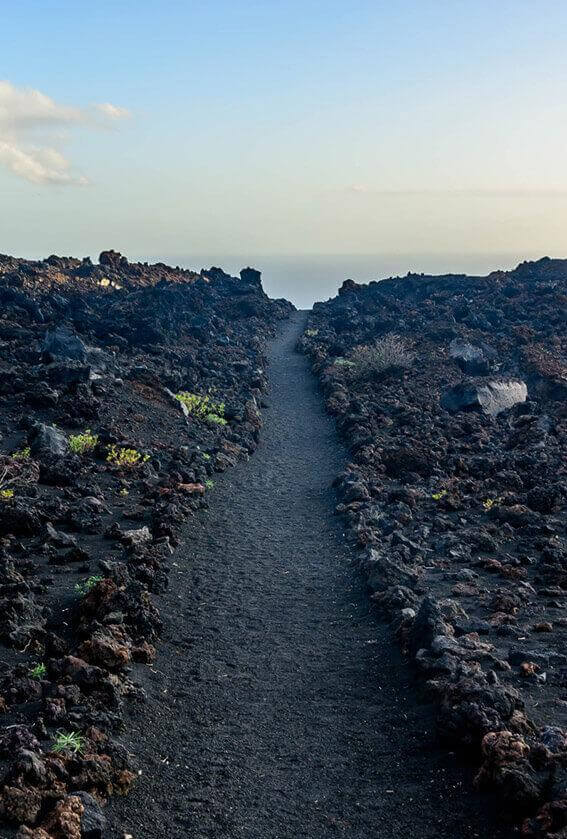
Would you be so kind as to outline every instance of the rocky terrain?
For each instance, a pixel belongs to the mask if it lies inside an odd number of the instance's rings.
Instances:
[[[151,596],[165,589],[182,525],[207,503],[217,473],[249,457],[258,444],[265,377],[264,343],[292,305],[266,298],[257,271],[245,269],[238,280],[215,268],[197,273],[159,265],[131,264],[117,252],[101,253],[99,264],[54,256],[37,263],[0,255],[0,640],[4,648],[0,668],[0,750],[2,835],[46,839],[103,836],[105,817],[101,807],[111,795],[125,794],[137,776],[136,758],[120,742],[125,705],[145,699],[135,670],[152,666],[160,633],[160,617]]]
[[[358,546],[358,562],[366,575],[373,598],[388,615],[402,647],[422,677],[427,694],[438,706],[438,733],[444,744],[465,749],[478,763],[477,788],[497,791],[504,815],[522,825],[523,835],[567,835],[567,614],[567,261],[545,259],[484,277],[414,275],[362,285],[346,280],[335,299],[315,306],[299,344],[312,360],[330,411],[350,451],[350,465],[336,480],[340,501],[338,508]]]

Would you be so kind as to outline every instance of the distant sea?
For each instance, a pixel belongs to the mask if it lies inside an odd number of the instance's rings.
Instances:
[[[156,258],[168,263],[198,270],[214,266],[220,267],[230,274],[237,275],[240,269],[248,265],[262,271],[263,286],[270,297],[285,297],[302,309],[311,308],[314,301],[323,301],[333,297],[344,280],[350,278],[359,282],[382,279],[392,276],[404,276],[408,271],[427,274],[460,273],[483,275],[497,269],[511,269],[525,259],[537,259],[545,254],[491,254],[461,255],[453,254],[371,255],[367,254],[313,255],[219,254],[209,253],[190,256],[160,256]]]

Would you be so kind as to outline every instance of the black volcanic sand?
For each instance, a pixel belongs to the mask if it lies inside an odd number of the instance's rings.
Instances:
[[[106,810],[112,839],[131,833],[134,839],[228,837],[247,839],[291,839],[341,836],[352,837],[502,837],[509,834],[489,811],[489,800],[470,792],[471,774],[435,745],[433,712],[427,704],[416,704],[414,678],[395,646],[390,628],[378,620],[344,538],[340,519],[332,514],[336,501],[331,482],[344,466],[344,454],[304,357],[293,351],[306,317],[298,312],[271,347],[269,404],[260,446],[253,458],[222,475],[211,494],[209,513],[194,521],[174,559],[169,592],[158,599],[166,628],[156,665],[136,672],[148,694],[147,704],[129,709],[126,743],[137,755],[143,773],[128,798],[114,799]]]

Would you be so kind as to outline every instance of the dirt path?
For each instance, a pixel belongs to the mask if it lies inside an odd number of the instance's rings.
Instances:
[[[305,317],[298,313],[271,348],[271,390],[261,446],[248,464],[241,465],[218,479],[207,515],[189,527],[187,541],[174,558],[170,592],[162,601],[165,630],[161,654],[146,684],[148,704],[133,714],[128,729],[131,747],[140,756],[143,773],[133,795],[109,807],[113,838],[129,832],[136,839],[226,837],[230,839],[317,839],[321,837],[399,837],[468,839],[475,836],[492,839],[506,835],[486,812],[487,802],[468,792],[470,778],[434,745],[432,716],[428,707],[416,704],[411,674],[392,643],[390,629],[377,620],[351,562],[352,553],[343,540],[331,484],[345,457],[304,358],[292,351]]]

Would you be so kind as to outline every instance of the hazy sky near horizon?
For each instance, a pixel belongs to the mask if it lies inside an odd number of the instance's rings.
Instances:
[[[94,4],[22,0],[3,4],[3,57],[0,90],[0,251],[26,256],[95,254],[110,246],[133,258],[184,257],[191,263],[191,253],[302,254],[464,254],[517,253],[519,259],[541,255],[567,256],[567,4],[559,0],[387,0],[212,0],[208,2],[101,0]]]

